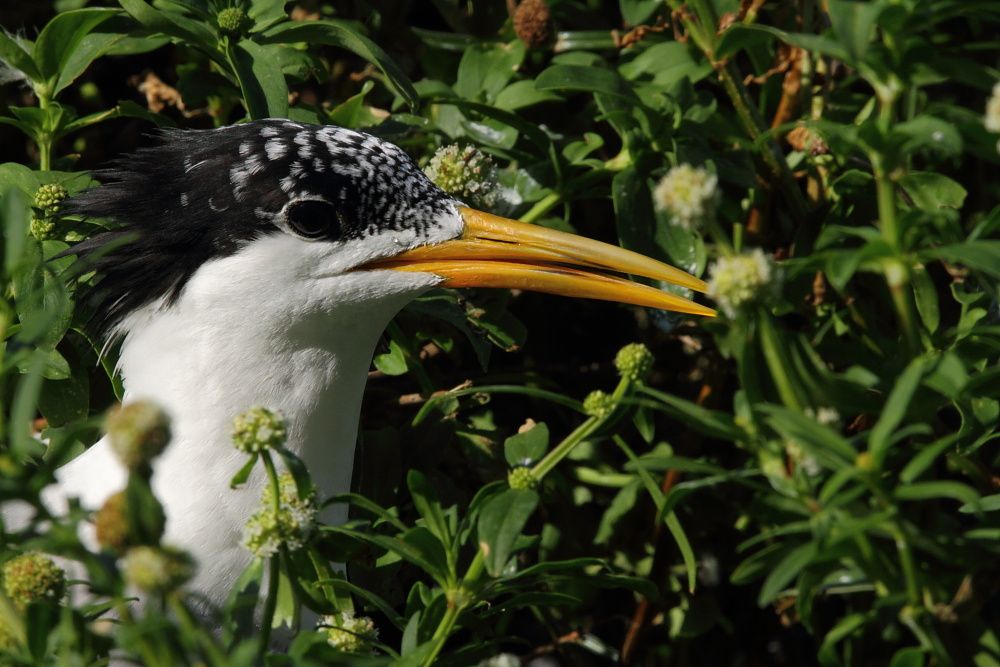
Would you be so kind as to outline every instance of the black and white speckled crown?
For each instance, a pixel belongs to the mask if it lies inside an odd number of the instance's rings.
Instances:
[[[117,228],[75,246],[72,252],[92,263],[102,277],[94,294],[95,324],[102,333],[114,327],[126,314],[160,297],[175,300],[188,280],[205,261],[236,252],[244,243],[279,229],[281,213],[289,202],[300,199],[320,199],[331,203],[338,213],[340,239],[358,239],[385,232],[412,229],[419,239],[440,215],[446,214],[455,201],[432,183],[400,148],[371,135],[332,126],[318,126],[277,119],[257,121],[213,130],[164,130],[159,145],[140,149],[96,174],[102,185],[68,201],[64,210],[70,214],[111,220]]]

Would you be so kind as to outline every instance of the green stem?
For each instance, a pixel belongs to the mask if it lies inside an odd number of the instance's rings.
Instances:
[[[273,556],[268,559],[268,576],[267,589],[262,617],[260,641],[258,649],[258,662],[263,662],[269,646],[270,636],[277,604],[279,577],[279,557]],[[281,506],[280,481],[273,461],[268,451],[263,451],[261,457],[268,477],[273,499],[273,508],[275,512],[280,512]]]
[[[897,215],[894,184],[885,167],[883,157],[877,153],[872,155],[881,235],[897,257],[883,263],[883,270],[896,312],[899,325],[909,352],[913,355],[919,351],[920,342],[916,324],[915,308],[910,297],[910,271],[907,262],[903,259],[901,233]]]
[[[532,476],[539,481],[547,474],[578,445],[602,425],[615,416],[617,409],[603,417],[590,417],[581,424],[538,462],[531,470]],[[611,396],[617,405],[626,394],[631,385],[627,379],[622,378]]]
[[[39,151],[39,167],[41,171],[51,171],[52,147],[52,136],[46,129],[36,137],[36,141]],[[48,94],[35,90],[39,103],[40,110],[48,110],[51,102],[51,100]]]
[[[806,406],[800,399],[801,392],[797,389],[797,385],[788,371],[791,365],[770,315],[765,310],[759,310],[757,319],[758,331],[765,360],[783,403],[788,407],[801,411]]]

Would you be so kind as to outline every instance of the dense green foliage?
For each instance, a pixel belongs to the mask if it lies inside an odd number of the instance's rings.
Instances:
[[[299,628],[286,654],[268,654],[268,664],[472,664],[504,652],[574,664],[1000,665],[1000,446],[1000,309],[1000,98],[983,115],[1000,74],[1000,9],[995,2],[960,0],[740,2],[733,0],[551,0],[527,0],[513,18],[501,0],[462,2],[224,0],[55,0],[0,8],[0,223],[0,500],[21,499],[39,508],[27,529],[0,532],[7,597],[0,596],[0,662],[95,665],[117,646],[148,665],[253,664],[268,648],[246,614],[259,598],[276,627],[294,622],[296,600],[326,615],[328,628]],[[405,309],[384,334],[366,396],[354,494],[331,500],[353,506],[350,524],[299,531],[317,502],[306,474],[276,436],[258,446],[241,434],[249,465],[266,466],[275,484],[265,504],[288,514],[254,516],[262,559],[244,576],[216,634],[200,625],[178,583],[190,572],[185,556],[158,546],[163,517],[149,488],[149,464],[137,462],[125,493],[96,517],[81,509],[49,517],[38,497],[56,469],[98,438],[102,416],[120,394],[115,358],[87,333],[88,306],[73,295],[92,275],[70,275],[72,258],[50,259],[104,224],[59,216],[59,200],[92,184],[88,171],[140,145],[154,126],[212,127],[268,115],[363,129],[400,144],[423,165],[445,145],[473,146],[492,157],[501,186],[481,203],[500,214],[612,241],[709,277],[722,317],[709,321],[532,294],[435,291]],[[95,597],[71,603],[45,560],[25,552],[54,554],[83,564]],[[134,613],[125,605],[125,575],[164,602]],[[107,551],[89,553],[76,537],[76,525],[93,519],[103,528]],[[273,417],[258,411],[244,420],[254,426]],[[281,574],[259,591],[265,570]]]

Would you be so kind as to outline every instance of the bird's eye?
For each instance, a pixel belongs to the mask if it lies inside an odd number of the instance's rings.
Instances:
[[[286,219],[289,226],[295,233],[307,239],[317,239],[321,238],[332,239],[339,238],[341,231],[340,219],[337,211],[331,203],[321,200],[302,200],[289,203],[286,210]]]

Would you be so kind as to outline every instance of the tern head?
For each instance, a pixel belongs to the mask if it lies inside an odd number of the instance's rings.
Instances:
[[[96,296],[96,324],[105,334],[120,330],[132,314],[149,306],[170,307],[200,271],[214,265],[213,281],[219,289],[268,290],[267,297],[285,303],[285,312],[305,317],[352,306],[385,304],[394,310],[431,286],[520,288],[565,295],[610,300],[709,316],[713,310],[654,288],[620,278],[614,274],[635,274],[704,291],[705,283],[687,273],[620,248],[473,210],[436,187],[399,147],[370,135],[336,127],[311,125],[285,120],[264,120],[212,130],[165,130],[158,145],[141,149],[96,175],[104,184],[69,201],[66,210],[81,216],[111,220],[114,228],[74,247],[72,252],[88,260],[100,275]]]

